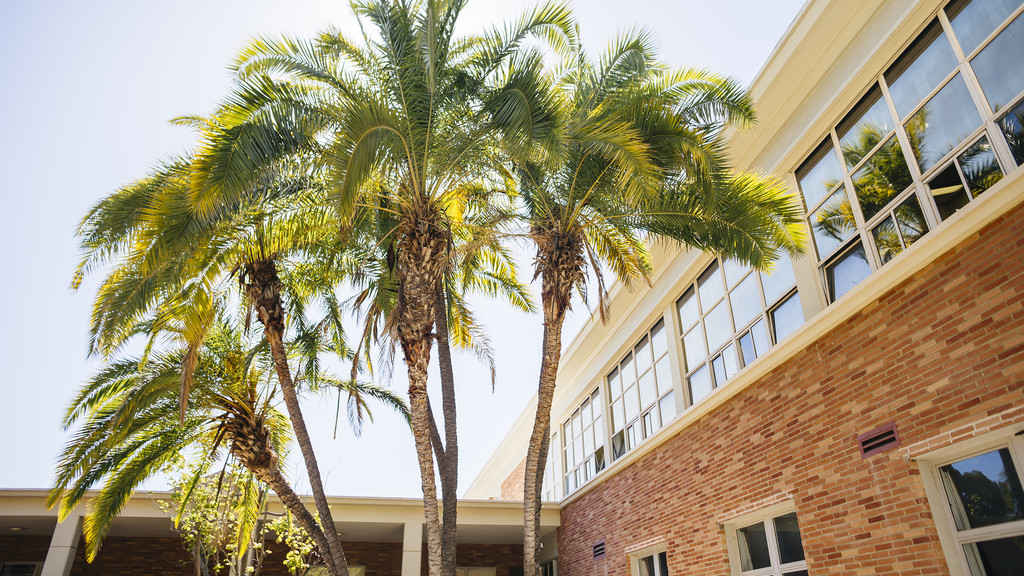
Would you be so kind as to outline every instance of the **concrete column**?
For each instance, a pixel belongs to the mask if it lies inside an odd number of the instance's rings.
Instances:
[[[406,522],[404,526],[402,554],[402,568],[401,572],[402,576],[421,576],[421,568],[423,544],[423,524],[418,522]]]
[[[74,515],[57,524],[54,531],[42,571],[41,576],[69,576],[71,572],[81,535],[82,525],[82,516]]]

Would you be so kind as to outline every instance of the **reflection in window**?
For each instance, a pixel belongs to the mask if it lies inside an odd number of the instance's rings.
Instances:
[[[991,146],[986,138],[982,138],[958,156],[955,161],[942,170],[927,183],[936,205],[940,218],[944,220],[999,181],[1003,175]]]
[[[1000,128],[1018,166],[1024,164],[1024,102],[1023,102],[1001,118],[999,122]]]
[[[913,180],[905,161],[902,149],[894,136],[887,142],[881,146],[853,176],[853,183],[861,210],[866,220],[870,219],[885,207],[889,202],[912,184]]]
[[[904,118],[953,71],[957,64],[957,60],[949,43],[942,32],[940,23],[936,20],[919,36],[905,53],[901,55],[884,76],[897,112],[900,118]]]
[[[845,188],[841,187],[810,216],[810,223],[819,259],[827,257],[845,240],[857,232],[857,224],[853,213],[853,209],[846,192]]]
[[[686,381],[691,402],[695,403],[728,380],[744,366],[766,352],[772,343],[768,330],[769,325],[774,326],[776,343],[802,324],[804,320],[790,259],[783,257],[770,273],[756,273],[746,266],[730,261],[713,261],[693,285],[687,289],[677,302],[684,350]]]
[[[945,11],[951,22],[954,33],[958,40],[963,53],[968,56],[1020,5],[1020,0],[957,0],[946,7]]]
[[[870,274],[871,270],[862,246],[857,242],[852,248],[829,264],[824,269],[826,286],[829,293],[829,300],[834,302],[858,284]]]
[[[923,173],[937,163],[981,125],[981,119],[961,76],[958,74],[928,101],[905,125],[906,131],[920,168]]]
[[[634,347],[633,351],[625,356],[617,368],[611,371],[607,378],[610,392],[611,438],[612,459],[618,458],[672,420],[676,414],[675,401],[671,378],[671,368],[667,353],[668,343],[664,321],[659,321]]]
[[[667,553],[663,551],[658,553],[638,558],[639,576],[669,576],[667,561]]]
[[[836,156],[830,140],[825,140],[811,155],[797,171],[796,175],[808,209],[813,209],[829,192],[837,183],[841,182],[843,175],[841,164]]]
[[[836,131],[840,141],[840,147],[849,167],[853,167],[872,149],[893,130],[895,125],[887,105],[877,84],[873,84],[872,88],[837,127]]]
[[[1024,15],[1018,17],[971,61],[972,67],[993,111],[997,112],[1011,103],[1024,88],[1024,66],[1020,65],[1021,56],[1024,52]]]

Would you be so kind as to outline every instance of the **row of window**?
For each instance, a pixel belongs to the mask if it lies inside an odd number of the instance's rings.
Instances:
[[[796,171],[828,300],[833,302],[955,212],[985,192],[1024,159],[1024,66],[1020,66],[1020,54],[1024,53],[1024,18],[1020,0],[957,0],[946,5],[891,66],[879,75],[855,106],[829,132],[826,137]]]

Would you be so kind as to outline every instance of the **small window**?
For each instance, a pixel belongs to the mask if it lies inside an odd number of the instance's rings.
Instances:
[[[1024,454],[1024,437],[1006,434],[981,448],[955,457],[936,460],[922,459],[922,468],[929,496],[952,572],[974,576],[990,576],[1015,573],[1006,568],[1024,566],[1024,489],[1022,485],[1022,458]]]
[[[496,576],[496,568],[492,567],[456,567],[456,576]]]
[[[24,562],[6,562],[0,564],[0,576],[37,576],[41,573],[42,567],[42,563]]]
[[[786,508],[792,509],[792,505],[784,505],[727,524],[730,561],[735,575],[751,575],[798,576],[807,574],[807,570],[800,531],[796,513],[792,511],[784,512]]]
[[[668,576],[669,574],[666,548],[664,544],[656,544],[631,553],[629,555],[631,571],[631,576]]]

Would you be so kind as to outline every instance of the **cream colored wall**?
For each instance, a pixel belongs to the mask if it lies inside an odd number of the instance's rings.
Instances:
[[[759,123],[753,130],[730,133],[730,148],[736,167],[774,174],[795,189],[794,170],[857,100],[874,79],[915,36],[944,2],[940,0],[893,0],[885,1],[809,0],[749,89],[757,105]],[[694,251],[681,251],[664,243],[654,246],[655,270],[652,288],[613,286],[610,321],[605,325],[594,319],[584,326],[563,355],[552,413],[552,429],[556,431],[567,416],[671,305],[712,258]],[[690,423],[742,387],[740,383],[789,357],[783,350],[791,350],[844,314],[850,313],[865,302],[857,294],[874,294],[964,239],[964,230],[976,230],[1023,198],[1020,168],[983,199],[941,225],[883,269],[875,272],[841,301],[826,309],[825,293],[815,259],[807,256],[794,259],[794,270],[807,324],[768,354],[743,372],[711,397],[681,416],[644,444],[653,446],[679,429],[681,421]],[[470,498],[496,497],[502,481],[524,456],[534,410],[533,405],[516,422],[493,457],[465,493]],[[598,475],[594,485],[646,450],[642,445]],[[681,378],[676,376],[676,398],[683,398]]]

